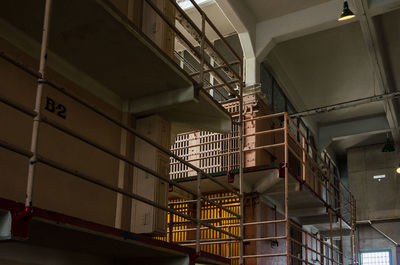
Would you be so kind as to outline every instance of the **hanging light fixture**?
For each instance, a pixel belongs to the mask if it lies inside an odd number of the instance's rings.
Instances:
[[[385,144],[383,148],[382,147],[382,152],[394,152],[395,150],[394,144],[393,143],[389,137],[389,134],[387,134],[387,136]]]
[[[400,163],[396,170],[397,173],[400,174]]]
[[[351,19],[355,17],[354,13],[350,10],[348,3],[348,1],[344,1],[343,10],[341,15],[338,20],[339,21],[343,21]]]

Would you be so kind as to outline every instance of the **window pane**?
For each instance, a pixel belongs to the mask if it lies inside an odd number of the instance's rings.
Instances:
[[[361,265],[390,265],[390,252],[388,251],[380,251],[378,252],[362,252],[361,255]]]

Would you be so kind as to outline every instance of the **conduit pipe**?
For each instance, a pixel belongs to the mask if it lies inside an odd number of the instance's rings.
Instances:
[[[39,127],[40,123],[41,101],[44,82],[45,74],[45,70],[47,55],[47,49],[49,28],[50,20],[51,6],[52,0],[46,0],[45,5],[43,30],[42,35],[41,49],[39,67],[39,73],[41,77],[38,78],[38,82],[36,94],[35,106],[34,110],[36,113],[33,120],[33,125],[31,143],[30,151],[33,153],[29,160],[29,164],[27,181],[27,185],[25,207],[32,207],[32,197],[33,183],[35,171],[36,162],[37,158],[37,150]]]

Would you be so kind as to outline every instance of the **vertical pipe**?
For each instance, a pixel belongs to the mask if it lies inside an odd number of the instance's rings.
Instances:
[[[169,213],[169,233],[168,237],[169,236],[168,240],[171,244],[173,241],[173,226],[174,228],[173,219],[173,214],[171,213]],[[171,208],[174,209],[174,205],[171,205]]]
[[[339,190],[338,194],[339,200],[338,198],[339,203],[339,207],[340,217],[339,215],[340,221],[339,219],[340,225],[340,246],[340,263],[343,264],[344,260],[343,255],[344,257],[343,250],[343,233],[342,228],[343,230],[342,223],[343,214],[342,209],[342,199],[341,188],[341,184],[340,186],[341,181],[339,180],[338,190]]]
[[[196,229],[196,253],[200,253],[200,245],[201,229],[200,231],[201,223],[200,225],[201,219],[201,191],[200,187],[201,175],[199,171],[197,174],[197,193],[196,212],[196,222],[197,220]]]
[[[305,265],[308,265],[309,262],[308,257],[308,234],[309,233],[305,232],[305,258],[306,262]]]
[[[303,167],[302,166],[303,170],[302,173],[303,177],[303,181],[306,182],[306,141],[304,136],[302,136],[302,157],[303,161],[302,165]]]
[[[201,58],[200,75],[200,85],[202,89],[204,86],[204,71],[205,53],[205,13],[203,12],[201,12],[202,22],[202,27],[201,52]]]
[[[244,225],[243,227],[244,219],[244,207],[243,202],[244,204],[243,181],[243,133],[244,129],[243,112],[243,80],[240,81],[239,92],[240,96],[239,101],[239,179],[240,201],[240,239],[239,260],[241,265],[245,264],[244,263],[243,255],[244,253],[244,246],[243,242],[244,236]],[[242,80],[243,78],[243,62],[240,66],[240,74]]]
[[[284,152],[284,156],[285,180],[285,209],[286,231],[286,251],[287,265],[290,265],[290,234],[289,213],[289,207],[288,202],[289,204],[288,191],[288,184],[289,178],[288,173],[288,155],[289,157],[288,150],[288,122],[287,113],[285,113],[284,116],[284,141],[285,143],[284,148],[285,148]]]
[[[31,141],[31,146],[30,150],[33,155],[29,160],[29,164],[27,182],[27,186],[25,206],[28,207],[32,206],[32,202],[33,182],[34,178],[37,155],[37,149],[39,129],[40,122],[41,102],[43,87],[43,83],[45,76],[45,68],[47,56],[47,50],[48,38],[50,19],[51,6],[52,0],[46,0],[45,7],[44,18],[44,22],[43,26],[41,48],[40,59],[39,72],[41,76],[38,80],[36,95],[35,106],[34,110],[36,114],[33,120],[32,136]]]
[[[333,243],[334,245],[333,239],[333,235],[332,218],[332,211],[329,207],[329,211],[330,227],[330,235],[331,251],[331,264],[334,265],[334,248]]]
[[[331,264],[334,265],[334,258],[333,254],[334,254],[333,240],[333,236],[332,219],[332,211],[331,207],[333,207],[332,204],[332,190],[331,175],[330,173],[331,171],[329,166],[328,171],[328,178],[329,196],[329,208],[328,206],[330,225],[330,234],[331,252]],[[326,159],[326,155],[325,153],[325,157]]]

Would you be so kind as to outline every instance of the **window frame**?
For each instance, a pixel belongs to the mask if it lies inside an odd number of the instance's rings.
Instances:
[[[392,250],[390,249],[383,249],[379,250],[372,250],[360,251],[359,257],[360,263],[360,265],[364,265],[363,263],[362,254],[367,253],[371,253],[388,252],[389,254],[389,265],[393,265],[392,262]]]

